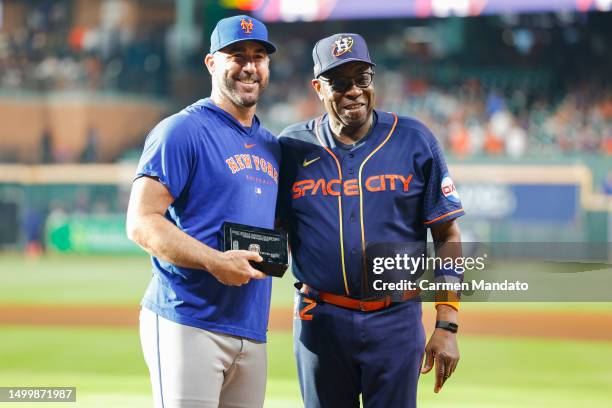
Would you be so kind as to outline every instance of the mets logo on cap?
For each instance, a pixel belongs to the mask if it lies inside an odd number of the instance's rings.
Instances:
[[[241,29],[247,34],[249,34],[252,32],[253,28],[253,21],[250,19],[246,20],[245,18],[242,18],[240,22]]]
[[[341,37],[334,42],[332,48],[332,52],[333,56],[338,57],[348,52],[350,52],[354,42],[352,37]]]

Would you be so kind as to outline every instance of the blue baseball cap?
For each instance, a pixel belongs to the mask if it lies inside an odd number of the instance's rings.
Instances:
[[[276,50],[276,46],[268,40],[268,32],[266,27],[263,23],[256,19],[245,15],[239,15],[219,20],[211,35],[211,41],[210,52],[211,54],[229,45],[242,41],[250,40],[259,42],[263,44],[268,54],[273,54]]]
[[[313,48],[314,76],[316,78],[333,69],[346,63],[353,62],[364,62],[372,66],[376,65],[371,61],[366,42],[364,38],[358,34],[352,33],[339,33],[322,39],[317,42]]]

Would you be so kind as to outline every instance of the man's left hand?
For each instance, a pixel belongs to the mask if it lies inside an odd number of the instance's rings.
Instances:
[[[432,335],[425,349],[425,364],[421,369],[421,373],[425,374],[432,370],[435,360],[435,381],[434,392],[438,393],[446,381],[453,373],[458,363],[460,357],[456,338],[456,334],[444,329],[437,328]]]

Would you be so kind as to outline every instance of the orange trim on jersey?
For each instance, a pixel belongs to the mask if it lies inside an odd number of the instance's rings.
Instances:
[[[390,138],[394,131],[396,127],[398,120],[398,116],[394,113],[390,113],[394,116],[394,121],[392,126],[388,134],[381,144],[372,151],[364,160],[361,164],[359,169],[358,176],[359,195],[360,217],[361,234],[362,252],[362,256],[364,276],[364,285],[367,286],[368,285],[367,278],[367,273],[365,273],[367,268],[366,257],[366,246],[365,233],[363,213],[363,198],[362,175],[363,168],[366,162],[378,151],[385,145]]]
[[[438,304],[452,304],[459,303],[460,299],[459,295],[457,291],[449,290],[439,290],[441,291],[436,291],[434,300]]]
[[[305,314],[317,306],[317,302],[313,300],[305,297],[303,297],[303,301],[308,304],[299,311],[299,316],[301,320],[309,320],[307,321],[313,320],[313,315]]]
[[[424,222],[425,226],[426,225],[430,224],[447,217],[454,214],[465,211],[462,209],[458,209],[442,215],[432,220]]]
[[[460,302],[447,302],[443,301],[445,302],[435,302],[435,305],[436,307],[440,305],[445,305],[449,306],[459,312]]]
[[[342,195],[338,193],[338,201],[339,223],[339,232],[340,244],[341,258],[342,270],[344,285],[346,294],[350,296],[350,291],[349,291],[346,273],[344,248],[343,241],[343,230],[342,199]],[[342,184],[342,174],[341,167],[337,158],[331,150],[324,143],[319,134],[319,128],[321,121],[322,117],[319,117],[315,123],[315,135],[321,145],[334,160],[337,166],[338,171],[338,175],[340,184]]]

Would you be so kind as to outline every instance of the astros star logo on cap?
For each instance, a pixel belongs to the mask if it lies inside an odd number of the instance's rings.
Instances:
[[[353,38],[351,37],[341,37],[333,43],[333,45],[332,54],[336,57],[340,56],[348,52],[350,52],[353,45]]]
[[[240,24],[241,24],[241,28],[246,34],[250,34],[252,32],[253,28],[253,22],[250,18],[248,21],[246,19],[242,18]]]

